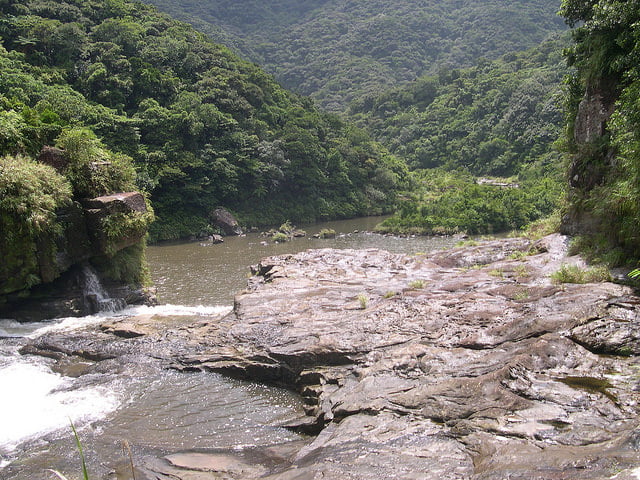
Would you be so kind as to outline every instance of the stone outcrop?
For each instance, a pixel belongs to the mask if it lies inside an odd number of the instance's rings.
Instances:
[[[147,210],[145,200],[142,194],[138,192],[123,192],[84,200],[83,204],[89,236],[94,250],[94,254],[99,255],[112,254],[117,251],[140,242],[146,233],[146,228],[134,229],[129,229],[115,240],[111,239],[109,233],[105,228],[105,220],[116,215],[124,216],[134,214],[144,214]]]
[[[242,230],[238,222],[232,214],[226,209],[222,207],[218,207],[210,214],[211,220],[214,226],[218,227],[223,231],[225,235],[229,236],[238,235],[242,235]]]
[[[611,117],[615,109],[615,103],[617,99],[617,94],[616,81],[608,81],[601,79],[595,84],[589,84],[586,89],[584,97],[580,103],[575,121],[574,132],[574,138],[577,144],[587,144],[595,141],[607,133],[607,123]]]
[[[84,200],[82,204],[75,201],[56,212],[57,231],[44,232],[33,240],[26,236],[22,240],[26,246],[19,252],[25,257],[23,262],[14,260],[15,268],[0,276],[0,317],[15,318],[21,321],[34,321],[61,316],[87,315],[96,312],[86,302],[83,291],[83,266],[101,257],[112,256],[119,251],[139,243],[146,233],[146,222],[133,223],[133,227],[121,228],[115,237],[104,229],[111,219],[115,227],[122,227],[127,220],[136,215],[143,215],[148,211],[143,195],[137,192],[126,192]],[[144,289],[130,286],[127,282],[122,283],[112,282],[107,284],[108,291],[130,304],[152,302],[152,296]],[[13,248],[11,255],[18,255]]]
[[[280,384],[299,391],[307,406],[307,416],[287,426],[317,435],[274,461],[257,454],[240,458],[240,452],[176,453],[162,460],[146,459],[138,468],[149,478],[211,478],[288,480],[327,479],[578,479],[638,479],[640,460],[638,341],[640,337],[640,301],[628,287],[610,283],[554,285],[548,276],[565,264],[581,264],[580,258],[566,257],[566,238],[556,235],[535,243],[525,239],[507,239],[430,255],[404,256],[377,250],[321,250],[268,258],[255,268],[247,290],[236,296],[233,313],[221,318],[200,319],[191,325],[174,324],[170,318],[149,317],[116,321],[92,331],[54,334],[33,341],[24,351],[61,358],[72,354],[100,360],[143,354],[175,369],[213,371],[248,379]]]
[[[63,172],[69,164],[69,158],[65,155],[65,151],[56,147],[50,146],[44,146],[38,156],[38,162],[43,163],[49,165],[53,167],[59,172]]]
[[[602,140],[608,132],[607,125],[614,111],[619,92],[617,79],[600,79],[587,85],[584,96],[579,105],[574,124],[574,140],[577,151],[572,157],[567,176],[570,189],[570,197],[580,198],[595,187],[603,182],[614,160],[615,153],[611,147],[603,147]],[[600,220],[579,202],[579,208],[572,205],[562,222],[562,233],[572,235],[594,233],[601,230]]]

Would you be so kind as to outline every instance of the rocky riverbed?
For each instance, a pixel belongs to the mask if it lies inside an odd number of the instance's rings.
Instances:
[[[567,257],[566,238],[556,234],[536,242],[525,239],[507,239],[426,255],[404,256],[377,250],[312,250],[304,253],[267,258],[254,268],[247,290],[236,296],[233,312],[221,319],[197,317],[192,324],[176,323],[169,317],[145,316],[105,323],[93,330],[51,334],[24,347],[24,353],[47,355],[64,361],[77,356],[97,361],[96,369],[115,369],[128,362],[153,361],[173,369],[214,371],[241,378],[284,385],[301,393],[307,406],[307,416],[289,423],[289,427],[310,434],[308,441],[246,450],[179,452],[160,458],[137,458],[137,478],[198,480],[266,478],[270,480],[351,479],[603,479],[636,480],[640,478],[640,362],[640,300],[630,288],[612,283],[554,285],[548,276],[565,264],[582,264],[578,257]]]

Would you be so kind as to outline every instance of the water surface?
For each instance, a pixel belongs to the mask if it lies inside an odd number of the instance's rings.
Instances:
[[[458,239],[451,237],[413,237],[405,238],[369,233],[381,221],[381,217],[367,217],[358,219],[328,222],[306,227],[307,237],[294,239],[289,242],[276,244],[254,232],[241,237],[225,237],[224,243],[214,245],[209,242],[186,242],[155,245],[148,248],[147,255],[154,283],[158,290],[158,297],[161,302],[190,305],[233,305],[233,295],[245,288],[251,267],[267,256],[294,253],[317,248],[361,249],[366,248],[377,248],[396,253],[414,254],[452,247]],[[335,239],[314,239],[313,235],[326,228],[334,229],[338,234]]]

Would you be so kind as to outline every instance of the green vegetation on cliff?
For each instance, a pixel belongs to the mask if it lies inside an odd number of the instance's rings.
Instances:
[[[0,129],[6,133],[0,141],[0,152],[35,154],[42,145],[57,142],[62,146],[69,142],[61,134],[69,126],[89,128],[102,140],[112,165],[124,154],[134,158],[138,187],[149,192],[158,218],[151,231],[155,239],[183,237],[208,230],[210,211],[220,204],[229,207],[247,224],[280,223],[288,219],[298,222],[379,213],[391,209],[406,174],[404,163],[370,140],[364,132],[344,124],[339,118],[319,111],[310,101],[285,91],[258,67],[240,60],[226,48],[216,45],[191,28],[157,12],[151,7],[122,0],[106,0],[101,2],[32,0],[25,2],[10,1],[0,4],[0,35],[6,50],[0,50]]]
[[[569,174],[569,210],[564,223],[565,231],[586,235],[595,255],[612,263],[618,263],[627,258],[640,258],[640,129],[640,6],[637,1],[591,1],[563,0],[561,12],[572,26],[580,25],[573,31],[574,44],[566,55],[577,71],[571,82],[570,97],[568,102],[570,114],[567,126],[566,145],[570,159]]]
[[[92,259],[102,263],[111,263],[112,267],[102,270],[112,279],[138,286],[145,281],[144,236],[153,217],[152,209],[142,212],[114,213],[106,216],[98,227],[107,236],[106,247],[102,249],[92,242],[80,203],[89,191],[94,197],[130,189],[133,170],[130,159],[123,156],[112,163],[96,153],[104,152],[95,138],[83,139],[87,131],[70,129],[59,137],[67,141],[68,153],[58,156],[62,163],[54,167],[21,155],[6,155],[0,158],[0,256],[3,260],[0,264],[0,304],[3,296],[18,292],[22,295],[35,285],[54,281],[73,264]],[[130,246],[128,255],[119,252],[126,246]],[[127,245],[118,245],[124,239],[130,240]],[[75,139],[78,143],[71,149],[71,139]],[[109,275],[116,271],[127,274]],[[138,244],[131,247],[131,239]]]
[[[348,104],[364,95],[377,93],[426,74],[434,74],[441,70],[474,65],[482,57],[493,59],[505,53],[533,47],[550,35],[563,29],[562,20],[556,16],[558,0],[535,1],[463,0],[445,2],[433,0],[354,0],[350,1],[248,0],[145,0],[190,23],[217,40],[232,47],[246,58],[263,66],[288,88],[317,99],[322,106],[333,111],[344,111]]]
[[[30,287],[43,281],[40,274],[38,249],[41,256],[51,257],[56,254],[54,242],[45,240],[55,237],[60,228],[56,221],[56,209],[71,203],[72,191],[70,183],[52,167],[34,161],[24,157],[5,156],[0,159],[0,259],[0,295]]]

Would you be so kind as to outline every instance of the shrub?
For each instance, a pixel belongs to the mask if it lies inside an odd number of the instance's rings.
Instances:
[[[51,167],[21,156],[7,156],[0,159],[0,213],[3,218],[10,216],[19,221],[33,234],[52,229],[54,225],[56,209],[71,202],[71,187],[68,181]],[[9,233],[4,227],[3,232]]]
[[[51,167],[20,156],[7,156],[0,159],[0,294],[21,290],[51,279],[55,274],[54,270],[56,250],[55,235],[62,228],[56,221],[56,209],[71,202],[71,185]],[[42,264],[52,268],[42,269]]]
[[[359,302],[360,308],[363,310],[367,308],[368,302],[368,297],[364,294],[359,294],[357,298]]]
[[[322,229],[319,233],[319,238],[325,239],[334,238],[336,237],[336,231],[332,229]]]
[[[71,128],[63,132],[57,139],[58,146],[64,149],[69,160],[69,164],[64,173],[71,183],[77,197],[91,198],[111,193],[135,190],[135,172],[132,159],[122,154],[116,154],[107,150],[91,130],[84,128]]]
[[[272,237],[272,241],[275,243],[283,243],[288,241],[290,237],[286,234],[282,232],[275,232]]]
[[[583,268],[576,265],[563,265],[559,270],[552,274],[550,278],[557,284],[567,283],[582,284],[611,281],[611,276],[607,266],[599,266],[588,268]]]

